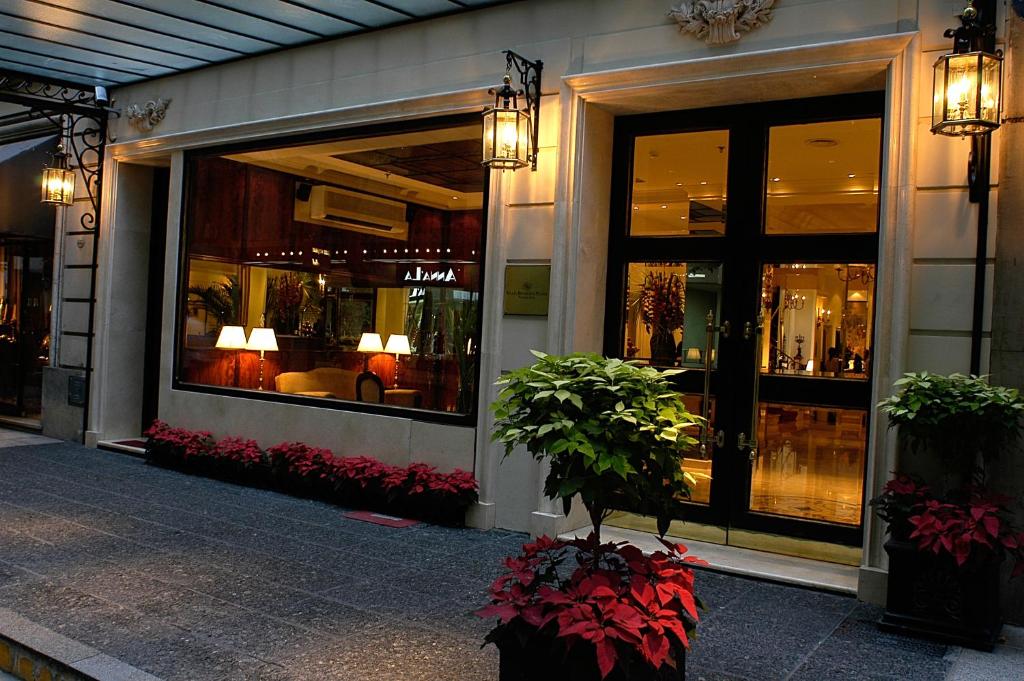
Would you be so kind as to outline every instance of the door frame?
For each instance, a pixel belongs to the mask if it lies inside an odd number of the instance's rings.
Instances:
[[[617,117],[614,126],[604,337],[604,353],[609,356],[621,356],[627,294],[625,276],[629,262],[721,262],[724,269],[720,320],[730,320],[734,334],[740,335],[744,322],[754,320],[759,309],[756,295],[743,295],[760,289],[763,264],[789,262],[880,262],[881,218],[872,234],[766,235],[762,231],[767,186],[768,132],[772,126],[878,117],[886,130],[886,99],[883,91]],[[693,237],[629,237],[634,141],[639,136],[727,129],[730,134],[725,235]],[[737,340],[718,344],[718,366],[730,368],[712,372],[711,394],[715,396],[717,419],[712,431],[726,430],[726,446],[712,448],[711,504],[687,504],[687,520],[857,546],[863,545],[864,523],[852,526],[759,513],[749,510],[751,476],[742,471],[749,458],[738,448],[737,435],[745,418],[749,422],[753,389],[754,346]],[[836,379],[762,375],[774,402],[863,409],[870,414],[874,375],[865,381],[843,383],[844,389],[835,394]],[[700,392],[694,385],[703,379],[703,373],[674,377],[673,382],[681,391]],[[867,452],[871,445],[871,431],[865,432],[865,481],[861,501],[863,509],[871,490]],[[881,214],[885,149],[884,139],[879,151],[879,219]],[[877,331],[873,333],[872,348],[877,348]]]

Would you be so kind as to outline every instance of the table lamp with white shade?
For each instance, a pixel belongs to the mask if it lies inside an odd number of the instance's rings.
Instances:
[[[394,388],[398,389],[398,365],[400,355],[410,355],[411,351],[408,336],[399,334],[391,334],[383,351],[395,355],[395,373]]]
[[[695,347],[689,347],[686,352],[685,361],[688,363],[692,363],[696,364],[701,362],[701,352],[699,348]]]
[[[234,351],[233,374],[233,386],[238,388],[239,382],[239,373],[238,350],[246,349],[247,344],[244,327],[238,326],[224,325],[221,329],[216,342],[215,347],[219,349]]]
[[[364,371],[368,371],[368,363],[371,354],[380,353],[384,352],[383,342],[379,333],[364,332],[361,336],[357,351],[365,354],[364,359]]]
[[[248,341],[246,345],[246,350],[259,351],[260,355],[259,364],[259,390],[263,390],[264,360],[265,352],[270,351],[275,352],[279,350],[274,329],[267,327],[255,327],[250,333]]]

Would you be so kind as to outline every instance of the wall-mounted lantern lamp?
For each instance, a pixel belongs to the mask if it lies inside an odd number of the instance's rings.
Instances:
[[[933,67],[933,94],[932,133],[953,136],[984,135],[999,127],[1000,120],[1002,57],[1000,53],[984,49],[989,38],[994,37],[994,24],[982,24],[978,19],[979,13],[971,0],[961,15],[962,27],[945,31],[945,37],[954,39],[953,52],[938,58]]]
[[[511,51],[505,51],[507,65],[502,86],[490,89],[488,93],[495,96],[495,105],[483,111],[483,153],[482,164],[492,169],[513,170],[530,165],[532,170],[537,170],[537,152],[541,85],[542,61],[530,61]],[[512,72],[514,68],[520,77],[521,89],[512,87]],[[525,99],[525,109],[519,109],[519,97]]]
[[[941,57],[934,63],[932,133],[952,136],[970,136],[971,151],[968,163],[969,200],[979,205],[977,239],[974,302],[970,372],[976,375],[981,374],[981,352],[987,252],[990,179],[991,133],[1000,126],[1002,54],[995,49],[996,0],[969,0],[960,17],[961,27],[945,30],[944,36],[953,39],[953,52]]]
[[[46,204],[70,206],[74,201],[75,179],[75,172],[67,167],[69,155],[65,151],[63,145],[59,145],[53,156],[53,163],[49,166],[45,166],[43,170],[41,202]]]

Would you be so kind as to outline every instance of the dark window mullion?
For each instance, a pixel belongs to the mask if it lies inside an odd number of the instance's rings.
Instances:
[[[777,375],[762,375],[759,384],[759,401],[764,402],[811,405],[826,407],[838,407],[860,409],[871,409],[871,388],[870,381],[862,379],[843,379]]]

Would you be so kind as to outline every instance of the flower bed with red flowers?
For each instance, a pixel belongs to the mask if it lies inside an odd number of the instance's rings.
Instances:
[[[313,447],[297,442],[279,444],[264,450],[255,441],[234,437],[215,440],[209,432],[175,428],[156,420],[145,433],[147,460],[156,465],[242,484],[271,487],[290,493],[328,501],[345,507],[366,509],[447,524],[462,525],[467,508],[478,500],[478,485],[472,474],[458,469],[446,474],[426,464],[415,463],[405,467],[392,466],[368,457],[339,457],[327,449]]]
[[[553,678],[629,680],[682,678],[686,651],[696,629],[701,602],[693,592],[694,576],[690,565],[707,563],[684,555],[686,547],[662,541],[667,550],[645,556],[639,548],[623,543],[599,544],[593,535],[584,540],[562,541],[543,537],[523,547],[523,555],[505,560],[508,571],[490,586],[491,604],[476,613],[481,617],[498,617],[498,623],[485,639],[502,650],[502,679],[535,679],[551,673]],[[558,669],[569,675],[558,676]]]

